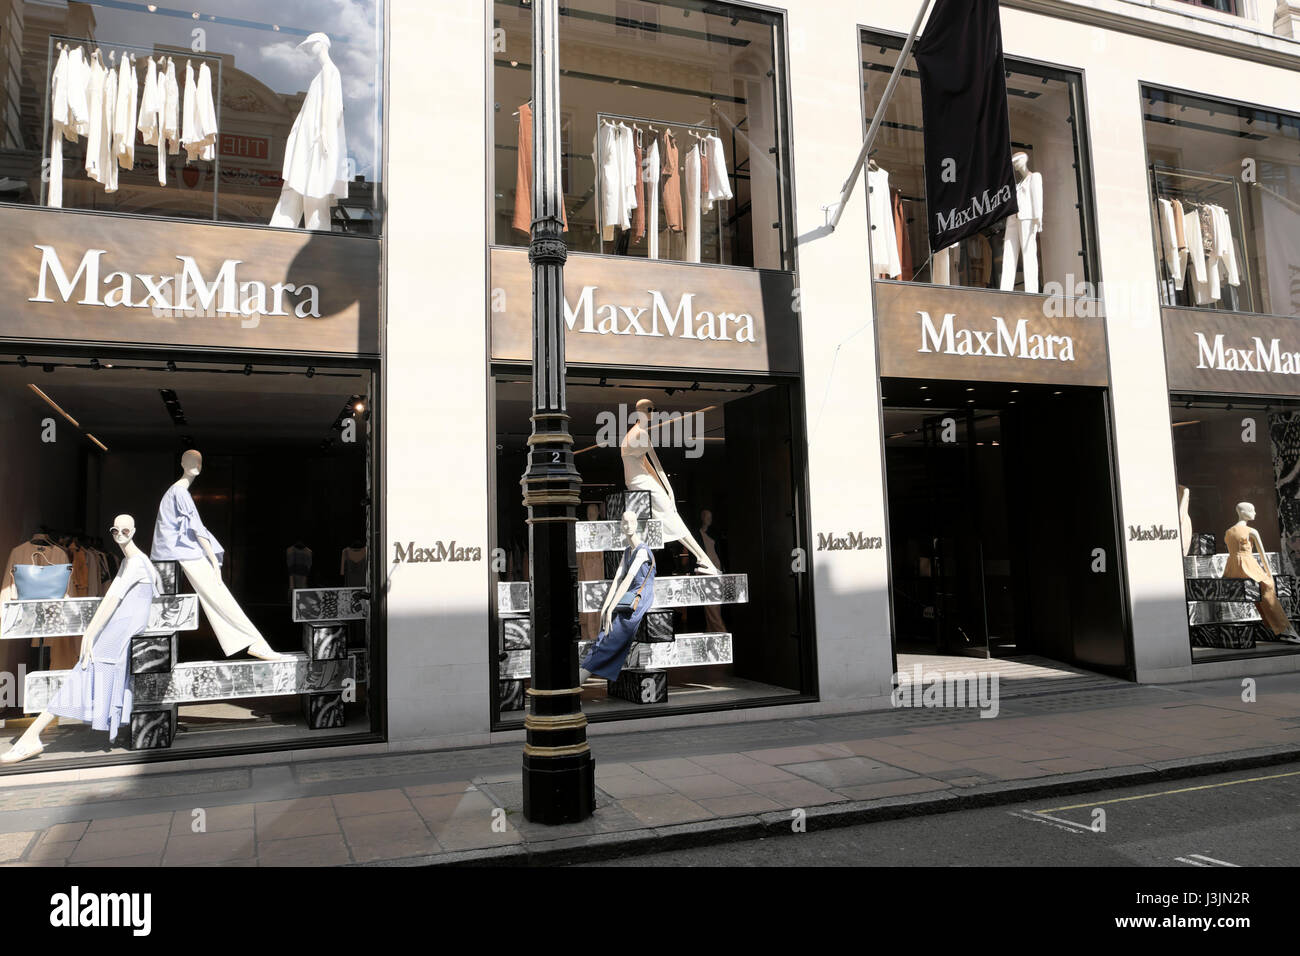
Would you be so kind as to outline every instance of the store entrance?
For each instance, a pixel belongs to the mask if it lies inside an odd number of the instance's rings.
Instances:
[[[1037,656],[1128,677],[1130,670],[1105,392],[1099,389],[885,380],[884,418],[895,648],[897,654],[959,655],[984,658]]]

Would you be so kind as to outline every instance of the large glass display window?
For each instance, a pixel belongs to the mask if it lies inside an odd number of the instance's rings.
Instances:
[[[1178,534],[1183,546],[1192,658],[1197,661],[1300,651],[1298,573],[1300,569],[1300,403],[1251,400],[1220,400],[1194,396],[1172,396],[1171,405],[1180,525]]]
[[[1300,116],[1146,86],[1142,91],[1153,220],[1162,301],[1165,305],[1290,316],[1300,315],[1300,288],[1293,283],[1300,256]]]
[[[563,201],[569,250],[650,259],[790,270],[791,231],[786,163],[781,21],[777,15],[736,5],[695,0],[570,0],[559,7],[559,49]],[[524,0],[496,0],[493,5],[494,109],[493,155],[495,243],[527,246],[531,221],[531,4]]]
[[[924,129],[919,74],[911,57],[886,110],[866,175],[872,223],[871,244],[873,268],[877,278],[979,288],[1073,296],[1097,294],[1088,284],[1097,282],[1082,81],[1078,73],[1007,57],[1005,63],[1012,153],[1018,181],[1017,204],[1029,212],[1023,234],[1019,218],[1011,219],[943,250],[930,250],[925,182]],[[872,121],[904,42],[900,37],[863,31],[861,44],[866,124]]]
[[[307,5],[286,0],[209,0],[196,7],[118,0],[51,3],[40,0],[15,0],[4,5],[0,83],[0,202],[378,235],[381,213],[382,3],[378,0],[351,0]]]
[[[590,674],[583,682],[583,710],[594,719],[639,716],[683,709],[714,709],[793,700],[814,691],[806,559],[800,568],[802,495],[796,436],[796,390],[789,384],[771,381],[684,380],[659,374],[573,374],[569,376],[568,407],[583,490],[576,535],[579,597],[578,661]],[[517,488],[526,463],[531,394],[527,370],[499,369],[495,377],[496,489],[495,525],[498,562],[494,569],[495,611],[492,644],[498,721],[521,720],[530,671],[528,528]]]
[[[0,355],[0,433],[6,450],[0,476],[0,560],[4,560],[0,641],[4,727],[0,751],[27,753],[21,769],[47,769],[69,759],[140,752],[159,755],[268,746],[308,746],[370,732],[377,726],[368,703],[371,620],[373,370],[363,366],[302,366],[100,354],[90,357],[32,353]]]

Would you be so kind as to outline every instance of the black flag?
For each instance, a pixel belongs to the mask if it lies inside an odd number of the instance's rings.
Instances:
[[[914,52],[921,84],[930,247],[936,252],[1008,218],[1017,211],[1016,186],[1012,161],[998,0],[938,0]]]

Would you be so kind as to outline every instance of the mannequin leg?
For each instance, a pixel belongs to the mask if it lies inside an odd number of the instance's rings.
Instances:
[[[1035,294],[1039,292],[1038,260],[1036,234],[1033,229],[1031,220],[1022,220],[1020,224],[1022,257],[1024,277],[1024,291]]]
[[[269,223],[272,226],[284,228],[297,228],[303,214],[303,197],[293,190],[286,187],[282,191]]]
[[[19,739],[4,755],[0,755],[0,762],[11,763],[39,754],[43,750],[39,738],[41,732],[53,722],[55,716],[47,711],[43,711],[33,722]]]
[[[331,227],[331,222],[329,213],[330,207],[327,199],[307,198],[303,200],[305,213],[305,228],[317,231],[329,231]]]
[[[1000,287],[1003,291],[1014,291],[1017,266],[1018,252],[1020,247],[1018,231],[1019,219],[1008,220],[1003,246],[1002,275]]]
[[[273,660],[283,657],[271,650],[263,637],[239,605],[219,575],[206,560],[195,559],[180,562],[183,570],[198,596],[204,613],[211,625],[226,657],[246,650],[253,656]]]

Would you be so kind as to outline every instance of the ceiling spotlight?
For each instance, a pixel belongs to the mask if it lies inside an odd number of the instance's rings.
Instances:
[[[25,368],[28,364],[28,361],[25,355],[18,355],[17,358],[17,364],[21,367]]]
[[[969,387],[965,389],[968,393],[974,391],[974,387]]]
[[[677,390],[676,388],[666,388],[665,391],[667,396],[673,396]]]
[[[44,364],[41,369],[46,373],[53,373],[56,367],[52,364]]]
[[[101,364],[97,358],[92,358],[89,363],[92,370],[98,371],[102,368]]]
[[[734,15],[731,19],[730,24],[733,27],[737,25],[740,19]]]
[[[178,369],[174,361],[170,359],[166,363],[166,368],[169,373],[174,373]]]
[[[313,378],[316,373],[315,367],[309,367],[306,372],[306,378]]]
[[[246,364],[243,369],[243,374],[246,376],[250,376],[253,372],[253,366],[250,364]]]
[[[354,406],[355,413],[360,414],[364,413],[366,410],[366,405],[364,401],[357,401]]]

